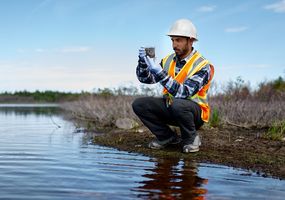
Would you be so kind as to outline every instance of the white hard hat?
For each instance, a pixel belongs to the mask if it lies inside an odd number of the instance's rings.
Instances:
[[[187,19],[179,19],[174,23],[170,29],[169,33],[166,35],[171,36],[178,36],[194,38],[196,41],[197,39],[197,32],[195,27],[191,21]]]

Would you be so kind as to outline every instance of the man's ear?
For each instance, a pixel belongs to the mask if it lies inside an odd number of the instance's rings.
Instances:
[[[187,38],[187,40],[191,46],[192,46],[195,40],[194,38]]]

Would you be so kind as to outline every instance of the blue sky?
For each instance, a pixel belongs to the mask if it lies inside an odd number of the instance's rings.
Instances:
[[[262,81],[275,79],[279,76],[285,77],[285,0],[223,0],[213,1],[207,0],[197,1],[183,0],[179,1],[167,0],[49,0],[0,0],[0,92],[6,91],[25,90],[33,91],[37,89],[42,90],[77,91],[90,91],[94,88],[115,87],[129,84],[140,85],[136,78],[135,71],[139,46],[155,46],[159,60],[166,55],[173,52],[170,39],[166,34],[174,21],[180,18],[187,18],[193,21],[198,31],[198,42],[193,46],[215,65],[215,81],[219,84],[223,84],[230,80],[235,80],[238,76],[254,85]]]

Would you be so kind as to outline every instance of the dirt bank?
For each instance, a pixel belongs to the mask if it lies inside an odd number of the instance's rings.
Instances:
[[[153,139],[152,135],[147,129],[142,132],[128,131],[121,131],[117,130],[101,135],[95,136],[94,141],[97,144],[113,147],[130,152],[135,152],[150,156],[167,158],[169,159],[176,157],[193,160],[201,162],[220,164],[251,170],[265,176],[271,176],[282,179],[285,179],[285,142],[268,140],[261,137],[265,132],[262,130],[248,130],[230,127],[221,129],[215,128],[206,128],[199,131],[199,132],[202,137],[202,145],[199,153],[189,154],[181,153],[181,145],[173,145],[161,150],[152,150],[147,148],[148,142]]]

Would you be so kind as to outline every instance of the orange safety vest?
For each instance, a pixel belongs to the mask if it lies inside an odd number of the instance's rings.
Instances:
[[[187,62],[176,76],[175,75],[175,71],[176,63],[174,59],[175,54],[171,54],[165,57],[162,61],[162,66],[166,72],[168,70],[168,74],[178,82],[178,83],[183,84],[186,79],[190,77],[201,69],[208,64],[209,64],[211,68],[210,79],[207,84],[202,87],[196,94],[188,98],[199,104],[200,107],[202,112],[201,113],[201,117],[203,121],[207,122],[209,121],[210,113],[210,108],[208,104],[207,95],[208,90],[210,86],[214,73],[214,66],[207,60],[197,51],[196,51]],[[169,94],[166,88],[163,89],[163,94],[166,95],[172,96],[173,95]]]

